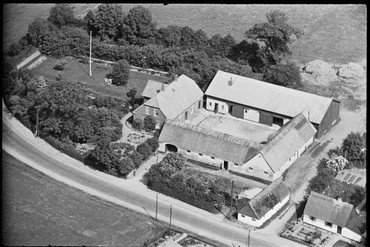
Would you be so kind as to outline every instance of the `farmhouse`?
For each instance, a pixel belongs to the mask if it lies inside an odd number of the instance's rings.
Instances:
[[[169,85],[161,87],[161,91],[156,94],[133,111],[133,120],[142,119],[146,116],[152,116],[157,122],[156,128],[159,128],[164,123],[166,119],[180,121],[180,122],[192,118],[198,109],[202,108],[203,93],[195,82],[195,81],[185,75],[182,75]],[[153,90],[149,89],[143,93],[148,96],[153,95]],[[151,83],[153,86],[155,83]],[[145,93],[149,92],[149,94]]]
[[[332,232],[337,233],[345,237],[355,241],[360,242],[363,234],[366,228],[366,219],[357,214],[354,208],[351,204],[344,202],[339,198],[338,200],[312,191],[305,207],[303,217],[303,221],[307,223],[326,230]]]
[[[319,138],[328,131],[339,119],[339,111],[340,103],[338,100],[284,87],[229,73],[219,70],[216,74],[205,93],[206,99],[206,109],[223,114],[229,114],[235,117],[249,120],[275,127],[277,129],[284,125],[302,111],[317,130],[316,137]]]
[[[149,100],[151,98],[155,96],[161,91],[162,91],[166,88],[168,84],[151,80],[148,80],[148,81],[145,87],[140,95],[143,97],[144,101],[145,102]]]
[[[212,165],[214,169],[224,169],[234,174],[248,178],[252,178],[257,179],[268,184],[279,178],[282,174],[303,152],[312,142],[316,130],[301,112],[278,131],[265,143],[261,143],[242,138],[188,123],[175,121],[166,121],[160,134],[159,139],[159,151],[164,152],[169,151],[173,151],[181,153],[189,159],[198,161]]]
[[[248,198],[244,198],[237,201],[242,204],[237,211],[237,219],[242,222],[246,223],[255,227],[259,227],[270,218],[289,201],[290,192],[288,188],[282,180],[282,176],[281,178],[277,180],[264,189],[253,198],[250,201]]]

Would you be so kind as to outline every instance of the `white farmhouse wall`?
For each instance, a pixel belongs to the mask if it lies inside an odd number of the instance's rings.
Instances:
[[[209,164],[214,166],[220,169],[223,163],[223,160],[219,159],[215,157],[211,158],[213,157],[204,154],[200,155],[199,153],[193,152],[190,150],[178,149],[178,152],[184,155],[184,157],[194,160]],[[188,152],[189,151],[191,152]]]
[[[228,113],[228,106],[225,102],[213,99],[211,99],[207,97],[206,102],[206,109],[212,111],[216,110],[215,109],[215,105],[217,102],[218,106],[218,113],[222,113],[224,114]]]
[[[326,225],[325,226],[325,221],[322,220],[317,218],[313,221],[309,218],[311,217],[306,214],[304,214],[303,217],[303,222],[310,224],[323,229],[329,231],[336,233],[337,233],[337,225],[334,224],[330,227]]]
[[[168,143],[159,143],[158,151],[160,152],[164,152],[162,153],[166,152],[165,145]]]
[[[342,234],[341,235],[345,237],[355,241],[360,242],[362,238],[362,236],[358,234],[347,228],[343,228],[342,230]]]
[[[259,178],[270,181],[272,181],[273,177],[273,172],[270,167],[260,153],[259,153],[251,159],[246,163],[240,166],[231,166],[231,168],[230,169],[235,171],[241,173],[245,174],[249,176],[253,176]]]
[[[289,200],[289,194],[287,197],[283,199],[280,203],[277,204],[260,219],[255,219],[248,216],[243,215],[239,213],[238,214],[237,219],[242,222],[246,223],[255,227],[260,227],[263,223],[269,219],[275,214],[276,214],[278,210],[282,208]]]
[[[259,119],[260,115],[259,111],[253,110],[254,109],[244,108],[244,119],[251,120],[249,121],[259,122]]]

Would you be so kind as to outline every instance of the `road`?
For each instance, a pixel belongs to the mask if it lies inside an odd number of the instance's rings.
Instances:
[[[24,129],[14,128],[12,122],[17,121],[16,119],[9,120],[9,117],[3,113],[3,132],[2,149],[23,162],[57,180],[104,199],[145,214],[143,207],[148,211],[151,216],[155,217],[155,204],[156,192],[150,190],[144,185],[138,181],[119,179],[106,174],[95,171],[83,165],[77,165],[62,161],[53,153],[47,153],[38,146],[36,141],[32,139],[32,135],[28,129]],[[235,223],[226,221],[222,218],[205,211],[164,195],[160,195],[158,206],[158,219],[165,222],[169,222],[169,211],[170,203],[172,206],[172,224],[179,227],[214,240],[229,246],[246,246],[248,233],[246,229]],[[291,246],[302,246],[299,244],[279,237],[272,233],[260,232],[257,230],[251,232],[251,246],[259,247],[282,246],[286,247]]]

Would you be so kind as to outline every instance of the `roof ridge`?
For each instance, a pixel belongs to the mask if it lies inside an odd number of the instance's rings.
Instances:
[[[251,146],[256,148],[260,148],[260,144],[249,140],[221,132],[214,130],[213,130],[196,125],[188,123],[175,121],[173,120],[166,120],[167,124],[176,126],[181,127],[185,129],[189,129],[197,132],[200,133],[227,141],[235,143],[239,145],[247,146]]]

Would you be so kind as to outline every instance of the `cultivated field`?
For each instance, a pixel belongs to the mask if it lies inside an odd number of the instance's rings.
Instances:
[[[92,196],[54,180],[18,161],[3,151],[2,156],[2,168],[3,178],[2,183],[3,193],[2,198],[3,202],[2,206],[2,243],[6,246],[28,246],[32,245],[41,246],[51,245],[78,246],[95,246],[99,245],[114,246],[140,246],[147,240],[162,233],[161,229],[153,224],[149,217]]]
[[[217,33],[224,35],[229,33],[239,41],[244,39],[244,33],[256,23],[266,21],[265,14],[269,11],[277,9],[286,12],[292,24],[302,29],[305,33],[303,37],[292,45],[293,57],[304,62],[310,61],[319,58],[329,62],[340,63],[357,62],[364,58],[366,53],[366,31],[367,21],[365,5],[227,5],[215,4],[211,5],[201,4],[196,5],[186,4],[176,5],[144,4],[149,9],[158,27],[162,27],[170,25],[188,26],[196,30],[201,29],[205,31],[209,37]],[[26,33],[29,25],[35,17],[47,18],[52,4],[33,4],[29,5],[23,4],[6,4],[3,11],[4,15],[4,46],[6,47]],[[88,9],[96,7],[96,4],[78,4],[75,10],[76,14],[86,13]],[[125,13],[138,4],[124,4]]]

